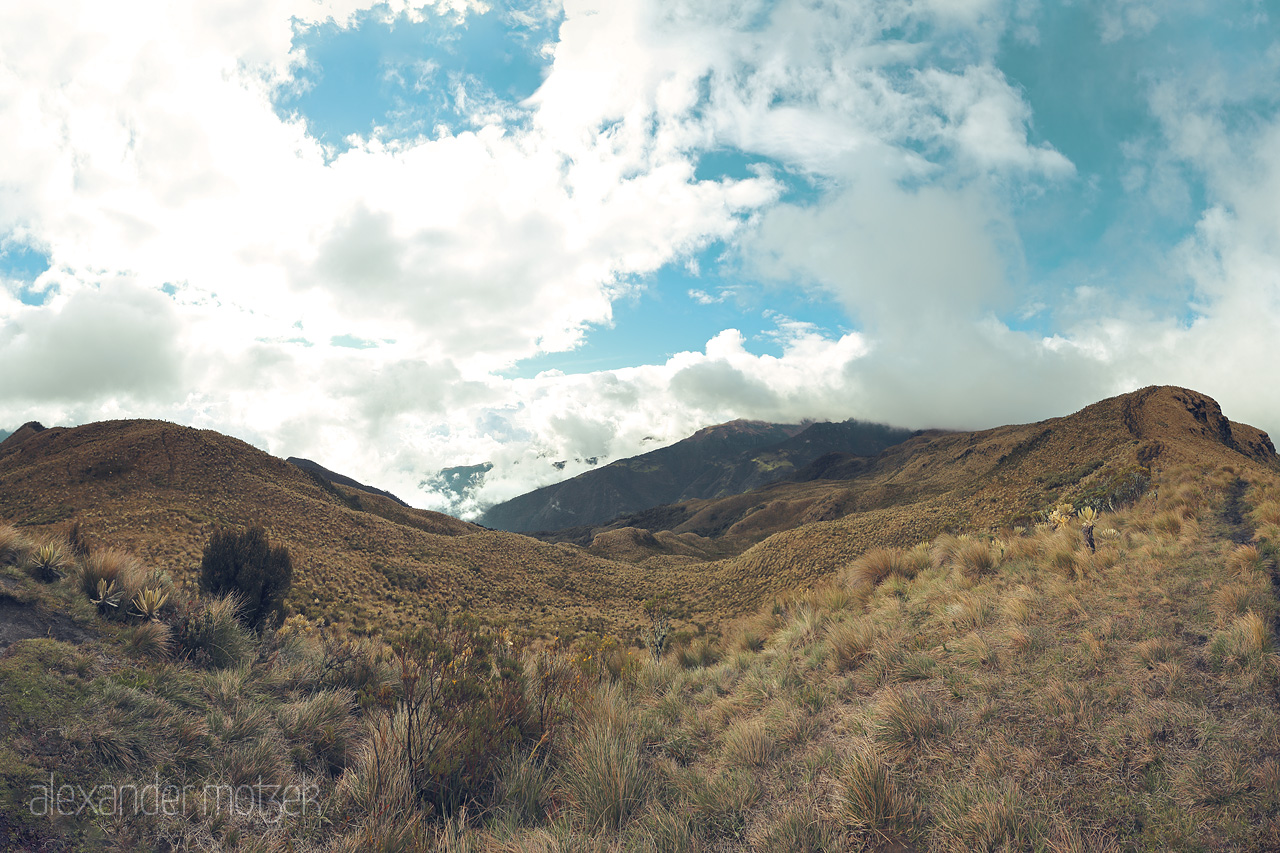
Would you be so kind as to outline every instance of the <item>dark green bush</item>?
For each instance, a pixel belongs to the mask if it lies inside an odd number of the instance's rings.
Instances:
[[[285,546],[272,546],[265,530],[260,526],[255,526],[242,533],[227,529],[215,530],[204,550],[201,567],[200,588],[203,593],[213,595],[236,594],[242,605],[241,617],[246,625],[260,630],[270,618],[282,619],[284,599],[291,585],[293,569],[290,554]]]

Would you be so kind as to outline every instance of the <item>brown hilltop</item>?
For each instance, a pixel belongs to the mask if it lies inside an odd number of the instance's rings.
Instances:
[[[23,433],[26,440],[0,442],[0,518],[36,528],[80,522],[89,539],[127,548],[178,578],[193,578],[203,545],[216,524],[262,524],[295,555],[295,589],[292,606],[309,615],[371,628],[407,625],[434,606],[463,607],[536,633],[593,629],[631,634],[645,623],[642,601],[666,592],[685,621],[712,624],[824,579],[866,549],[880,545],[912,545],[946,530],[969,531],[1030,522],[1034,514],[1060,501],[1107,500],[1138,476],[1155,475],[1162,467],[1190,464],[1280,471],[1273,444],[1264,432],[1228,420],[1210,397],[1182,388],[1152,387],[1099,402],[1065,417],[974,432],[924,432],[871,458],[829,453],[785,481],[740,495],[653,508],[605,525],[562,532],[556,542],[489,530],[323,480],[228,436],[155,421],[117,421]]]
[[[657,508],[594,529],[566,531],[561,537],[587,546],[590,552],[654,569],[689,562],[691,553],[721,560],[700,565],[704,583],[693,593],[705,608],[717,601],[732,610],[749,609],[763,597],[810,585],[866,549],[880,545],[908,546],[948,530],[982,530],[1034,521],[1034,514],[1062,500],[1080,503],[1115,497],[1134,476],[1148,477],[1166,466],[1185,464],[1252,466],[1280,470],[1270,437],[1254,427],[1229,421],[1213,399],[1191,390],[1167,386],[1146,388],[1096,403],[1074,414],[1035,423],[971,432],[926,431],[869,459],[832,453],[798,474],[800,482],[777,483],[746,494]]]
[[[401,626],[421,617],[431,607],[467,607],[482,616],[516,620],[547,631],[601,620],[598,595],[615,602],[609,626],[624,627],[637,621],[647,586],[634,566],[604,561],[579,550],[487,530],[442,514],[403,507],[386,498],[323,482],[290,464],[226,435],[157,421],[135,420],[96,423],[74,428],[51,428],[28,436],[24,443],[0,443],[0,517],[25,526],[62,526],[78,520],[88,540],[125,548],[178,579],[196,577],[202,548],[215,525],[264,524],[274,539],[288,546],[295,562],[294,607],[311,616],[367,625]]]

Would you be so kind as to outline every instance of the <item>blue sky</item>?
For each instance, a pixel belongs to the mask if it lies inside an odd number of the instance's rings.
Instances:
[[[1147,383],[1183,384],[1217,397],[1230,417],[1280,430],[1276,360],[1268,358],[1280,324],[1280,29],[1266,2],[966,0],[705,0],[530,0],[484,4],[470,0],[268,0],[248,10],[215,0],[187,10],[127,1],[108,19],[86,2],[0,10],[0,120],[25,132],[0,139],[0,353],[11,368],[0,382],[0,425],[149,415],[238,434],[279,455],[304,455],[420,504],[468,515],[495,501],[729,419],[869,418],[914,427],[973,428],[1052,417]],[[491,464],[472,492],[437,491],[440,469]]]

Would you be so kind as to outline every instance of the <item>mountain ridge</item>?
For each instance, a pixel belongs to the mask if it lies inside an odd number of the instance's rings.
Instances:
[[[857,421],[780,424],[759,421],[737,420],[704,428],[672,445],[623,459],[511,499],[489,508],[478,520],[486,526],[518,532],[546,531],[602,522],[664,504],[745,492],[788,475],[824,452],[840,450],[873,454],[912,435],[910,431],[879,424]]]
[[[1227,420],[1212,398],[1186,389],[1160,386],[1107,399],[1071,415],[974,432],[921,432],[859,463],[851,479],[825,479],[781,480],[742,494],[651,508],[633,516],[540,539],[482,528],[439,513],[404,508],[385,497],[317,480],[291,464],[225,435],[156,421],[110,421],[73,428],[55,427],[0,444],[0,516],[30,529],[59,530],[76,521],[87,540],[116,542],[186,584],[194,583],[202,547],[216,526],[262,524],[295,555],[295,589],[288,606],[311,620],[342,623],[363,631],[392,630],[414,624],[436,608],[462,610],[524,626],[532,634],[568,636],[585,630],[638,638],[648,620],[642,603],[659,597],[670,602],[676,626],[695,631],[751,611],[781,595],[816,585],[866,550],[884,546],[909,546],[946,532],[987,531],[1032,522],[1055,503],[1135,498],[1159,468],[1187,463],[1225,465],[1240,470],[1280,470],[1270,438],[1263,431]],[[824,462],[828,476],[839,469]]]

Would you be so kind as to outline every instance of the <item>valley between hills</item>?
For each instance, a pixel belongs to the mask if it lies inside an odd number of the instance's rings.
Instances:
[[[972,432],[887,432],[853,453],[818,442],[796,451],[797,429],[737,422],[693,437],[724,446],[699,454],[696,442],[650,461],[602,467],[552,490],[588,505],[595,494],[617,507],[658,480],[680,500],[549,530],[534,530],[548,514],[536,492],[491,516],[532,534],[496,530],[407,506],[317,466],[299,467],[227,436],[156,421],[112,421],[71,428],[22,427],[0,443],[0,840],[4,849],[863,851],[1280,850],[1280,567],[1280,461],[1266,432],[1228,419],[1213,399],[1189,389],[1150,386],[1047,421]],[[151,778],[314,788],[315,811],[298,817],[260,790],[243,815],[191,801],[174,815],[104,812],[33,816],[28,793],[43,779],[100,784]],[[199,596],[201,554],[214,528],[258,525],[293,556],[284,627],[256,633],[237,624],[234,603]],[[164,590],[135,612],[104,599],[108,573],[134,593]],[[824,431],[842,442],[866,425]],[[680,481],[691,457],[704,467]]]

